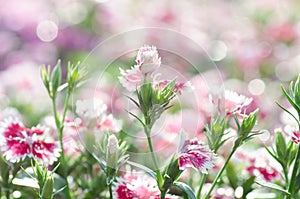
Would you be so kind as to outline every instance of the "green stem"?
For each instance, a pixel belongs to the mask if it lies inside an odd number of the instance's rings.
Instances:
[[[8,190],[6,190],[6,199],[10,199],[10,191]]]
[[[282,165],[284,176],[285,180],[285,184],[287,185],[285,187],[286,189],[289,183],[288,172],[286,168],[287,167]]]
[[[166,192],[164,191],[165,192],[161,192],[160,199],[165,199]]]
[[[158,170],[158,165],[156,157],[154,153],[152,142],[150,135],[147,133],[146,132],[147,138],[147,139],[149,147],[151,154],[152,159],[154,164],[155,170]]]
[[[112,183],[111,185],[110,183],[109,188],[110,199],[113,199],[112,187]]]
[[[230,154],[226,160],[223,166],[215,178],[210,189],[206,195],[205,195],[204,199],[208,199],[210,195],[217,183],[219,179],[223,173],[225,169],[231,158],[237,149],[239,145],[234,145],[234,146]]]
[[[57,108],[56,101],[55,97],[52,98],[53,109],[55,121],[59,136],[59,140],[61,149],[61,153],[60,160],[62,168],[63,177],[66,182],[66,187],[67,199],[71,199],[72,198],[71,195],[69,185],[67,178],[67,169],[66,171],[67,166],[66,164],[64,151],[63,142],[63,135],[64,123],[68,106],[70,95],[71,91],[70,93],[69,89],[65,100],[63,115],[61,119],[61,121],[57,112]]]
[[[288,192],[290,192],[290,195],[286,198],[295,198],[295,187],[297,174],[299,166],[300,160],[300,145],[298,145],[297,153],[295,161],[292,172],[292,174],[288,189]]]
[[[197,194],[197,199],[200,199],[201,195],[201,192],[204,184],[207,178],[207,174],[202,174],[199,187]]]
[[[161,199],[164,199],[165,197],[165,190],[161,190],[163,189],[161,188],[163,184],[163,178],[158,166],[157,160],[153,149],[152,141],[150,135],[151,129],[147,124],[144,128],[144,130],[146,134],[149,147],[151,154],[152,159],[154,164],[157,179],[157,183],[159,188],[161,192]]]

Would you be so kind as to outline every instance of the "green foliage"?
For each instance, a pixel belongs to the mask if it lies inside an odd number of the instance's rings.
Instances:
[[[230,137],[225,139],[223,139],[224,135],[226,135],[226,130],[228,126],[226,118],[222,118],[218,117],[216,119],[212,118],[210,122],[210,124],[205,126],[205,133],[207,141],[209,148],[213,150],[216,153],[221,146],[228,140],[232,137]]]

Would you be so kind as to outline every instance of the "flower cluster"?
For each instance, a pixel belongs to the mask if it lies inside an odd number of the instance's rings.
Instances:
[[[39,125],[30,129],[24,126],[22,122],[16,118],[11,117],[3,119],[0,124],[0,136],[3,141],[1,151],[5,153],[3,154],[7,160],[13,163],[23,160],[27,157],[32,157],[46,164],[50,165],[54,163],[60,155],[61,150],[56,142],[52,141],[48,141],[46,137],[48,133],[48,129]]]

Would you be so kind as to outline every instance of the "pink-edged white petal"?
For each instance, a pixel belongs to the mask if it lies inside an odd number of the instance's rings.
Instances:
[[[160,199],[160,192],[157,185],[156,181],[148,176],[144,174],[133,174],[129,173],[131,174],[127,174],[122,178],[118,178],[113,187],[114,194],[114,198],[117,199]],[[166,199],[176,199],[179,197],[168,194],[167,194],[165,198]]]
[[[249,98],[243,95],[241,95],[235,92],[227,90],[225,90],[224,107],[226,115],[231,115],[235,113],[241,113],[242,109],[250,104],[253,100],[253,98]]]
[[[145,45],[139,49],[136,59],[136,62],[139,67],[140,70],[144,76],[151,74],[160,67],[161,63],[161,58],[160,58],[156,47],[155,46],[151,46]]]
[[[90,119],[96,118],[102,115],[107,109],[107,105],[101,100],[96,98],[91,98],[93,99],[77,100],[76,103],[76,112],[79,116],[83,118]]]
[[[214,166],[214,156],[213,152],[196,138],[190,140],[186,140],[181,149],[178,160],[180,169],[183,170],[188,167],[189,167],[200,170],[203,173],[207,174],[207,170],[213,168]]]
[[[120,82],[124,88],[131,92],[135,91],[139,86],[141,86],[143,79],[144,78],[142,73],[138,65],[134,65],[131,69],[126,70],[120,69],[121,76],[118,77]]]

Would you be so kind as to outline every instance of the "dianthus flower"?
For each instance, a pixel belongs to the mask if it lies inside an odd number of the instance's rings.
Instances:
[[[5,153],[3,155],[7,160],[13,163],[23,160],[27,157],[33,157],[47,165],[50,165],[54,163],[60,155],[61,150],[56,142],[52,141],[46,141],[46,136],[48,133],[48,129],[39,125],[30,129],[25,127],[22,122],[15,118],[9,117],[11,118],[5,118],[0,124],[0,136],[2,141],[0,150]]]
[[[127,174],[122,178],[118,179],[118,180],[114,185],[114,199],[160,199],[160,192],[157,185],[156,181],[148,176],[144,174],[143,175]],[[168,199],[174,199],[178,198],[177,196],[173,196],[167,194],[165,198]]]
[[[186,168],[187,167],[191,167],[199,170],[203,173],[207,174],[207,170],[213,168],[214,164],[214,155],[212,151],[206,146],[195,138],[190,140],[186,140],[182,147],[180,152],[178,162],[179,160],[179,168],[182,170]]]

